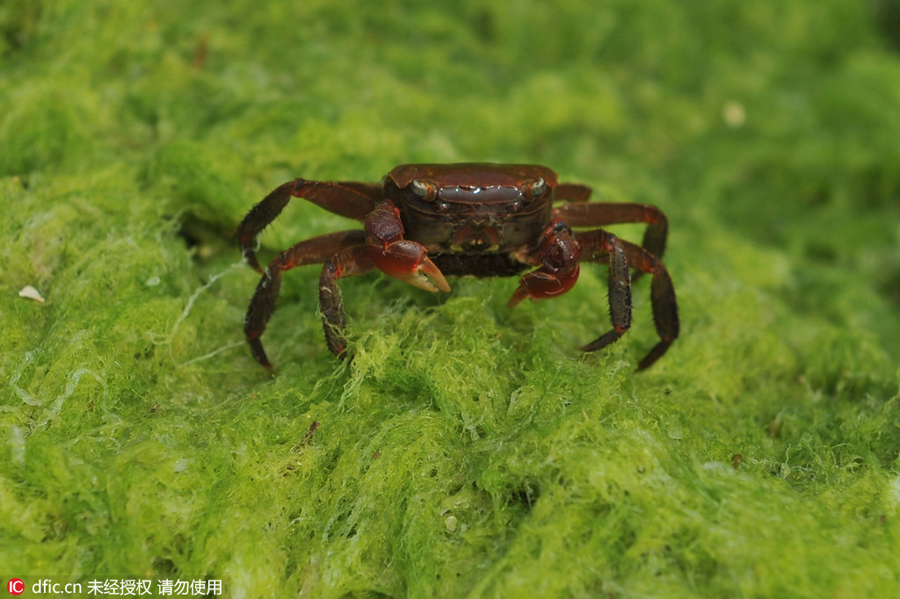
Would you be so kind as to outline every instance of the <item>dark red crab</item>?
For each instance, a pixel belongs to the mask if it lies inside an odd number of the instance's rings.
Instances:
[[[668,224],[662,212],[652,205],[586,202],[592,190],[583,185],[557,183],[557,173],[544,166],[467,163],[399,165],[379,184],[310,181],[299,178],[281,185],[251,209],[237,229],[238,242],[249,264],[263,275],[252,299],[245,320],[245,334],[255,359],[266,368],[272,368],[260,339],[275,308],[283,272],[299,266],[324,262],[319,285],[319,300],[327,346],[334,355],[346,356],[345,316],[337,279],[364,274],[377,269],[393,277],[432,292],[451,290],[444,275],[485,277],[518,275],[527,270],[508,304],[511,308],[523,300],[551,298],[568,292],[578,280],[580,262],[603,262],[609,266],[608,297],[612,329],[580,349],[594,352],[618,340],[631,327],[631,269],[652,275],[651,302],[659,341],[638,364],[638,371],[649,367],[665,353],[680,332],[676,298],[670,275],[660,259],[665,248]],[[292,197],[304,198],[329,211],[364,222],[364,229],[341,231],[302,241],[275,257],[263,272],[253,248],[256,236],[279,215]],[[575,231],[571,228],[595,227],[617,223],[648,223],[642,246],[625,241],[602,229]]]

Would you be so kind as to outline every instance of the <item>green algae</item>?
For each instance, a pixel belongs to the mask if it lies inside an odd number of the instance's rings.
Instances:
[[[896,595],[900,586],[900,429],[900,121],[900,61],[868,4],[840,2],[675,4],[566,2],[566,7],[523,3],[216,3],[11,2],[0,8],[0,221],[0,311],[4,333],[0,371],[0,575],[23,577],[223,579],[226,596],[879,597]],[[678,290],[683,335],[664,358],[645,374],[631,371],[654,341],[647,280],[635,284],[635,326],[621,342],[598,355],[581,356],[572,348],[593,339],[605,325],[605,272],[586,266],[577,287],[560,300],[504,308],[515,280],[454,280],[449,296],[437,297],[373,274],[342,284],[356,359],[346,364],[327,354],[316,310],[317,268],[290,272],[265,342],[278,371],[273,378],[256,366],[243,342],[240,323],[258,277],[240,261],[229,235],[251,204],[289,177],[376,180],[399,162],[456,160],[534,161],[595,187],[599,200],[652,202],[666,211],[673,226],[666,260]],[[353,224],[297,201],[262,236],[263,257],[304,238]],[[31,284],[47,299],[42,304],[16,296]],[[639,240],[640,227],[622,226],[615,231]]]

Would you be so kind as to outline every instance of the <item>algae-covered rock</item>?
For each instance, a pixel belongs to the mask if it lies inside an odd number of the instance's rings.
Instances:
[[[900,595],[900,370],[900,62],[888,4],[831,0],[691,3],[613,1],[406,3],[13,0],[0,6],[0,309],[0,576],[84,584],[147,581],[156,593],[168,582],[232,597],[887,597]],[[595,200],[654,203],[670,218],[667,263],[678,293],[683,333],[668,353],[646,373],[632,371],[655,340],[648,277],[634,284],[634,325],[620,342],[591,356],[575,351],[608,327],[605,268],[587,263],[575,288],[562,298],[506,309],[515,279],[453,279],[451,294],[433,295],[376,274],[341,281],[354,360],[339,362],[325,349],[317,307],[318,267],[289,271],[265,340],[277,371],[272,375],[255,364],[243,339],[243,317],[259,276],[243,264],[231,234],[243,215],[276,185],[292,178],[376,181],[398,163],[457,161],[546,163],[568,181],[592,185]],[[302,239],[359,225],[296,199],[260,238],[262,260]],[[610,227],[625,239],[641,240],[640,225]],[[18,295],[30,285],[44,301]]]

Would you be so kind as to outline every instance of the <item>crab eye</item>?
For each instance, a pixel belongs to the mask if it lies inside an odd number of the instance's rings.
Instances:
[[[410,184],[410,188],[415,195],[423,200],[430,201],[434,200],[436,196],[436,188],[431,182],[425,182],[415,179]]]
[[[523,190],[533,198],[537,198],[544,194],[547,190],[547,186],[545,180],[540,176],[536,181],[529,183],[525,184]]]

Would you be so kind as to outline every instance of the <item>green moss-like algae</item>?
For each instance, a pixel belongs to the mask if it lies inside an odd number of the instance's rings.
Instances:
[[[885,597],[900,594],[900,372],[900,64],[887,28],[865,2],[645,3],[271,3],[79,2],[6,2],[0,9],[0,232],[0,306],[4,335],[0,371],[0,575],[21,577],[222,579],[231,597],[517,597]],[[631,371],[654,341],[647,280],[635,285],[636,325],[620,343],[597,355],[581,356],[572,347],[593,339],[606,326],[604,271],[589,266],[567,297],[508,311],[504,306],[515,280],[454,280],[450,296],[436,297],[375,275],[344,283],[355,360],[339,363],[325,350],[316,310],[316,268],[290,272],[265,342],[279,370],[271,378],[252,361],[242,339],[241,320],[256,279],[227,237],[251,204],[288,177],[375,180],[397,163],[454,160],[537,161],[596,188],[600,200],[652,202],[667,211],[672,225],[667,261],[678,290],[684,334],[659,364],[640,376]],[[347,221],[296,201],[262,238],[264,256],[305,237],[348,227]],[[16,296],[26,284],[44,293],[44,305]],[[614,229],[638,240],[639,226]]]

